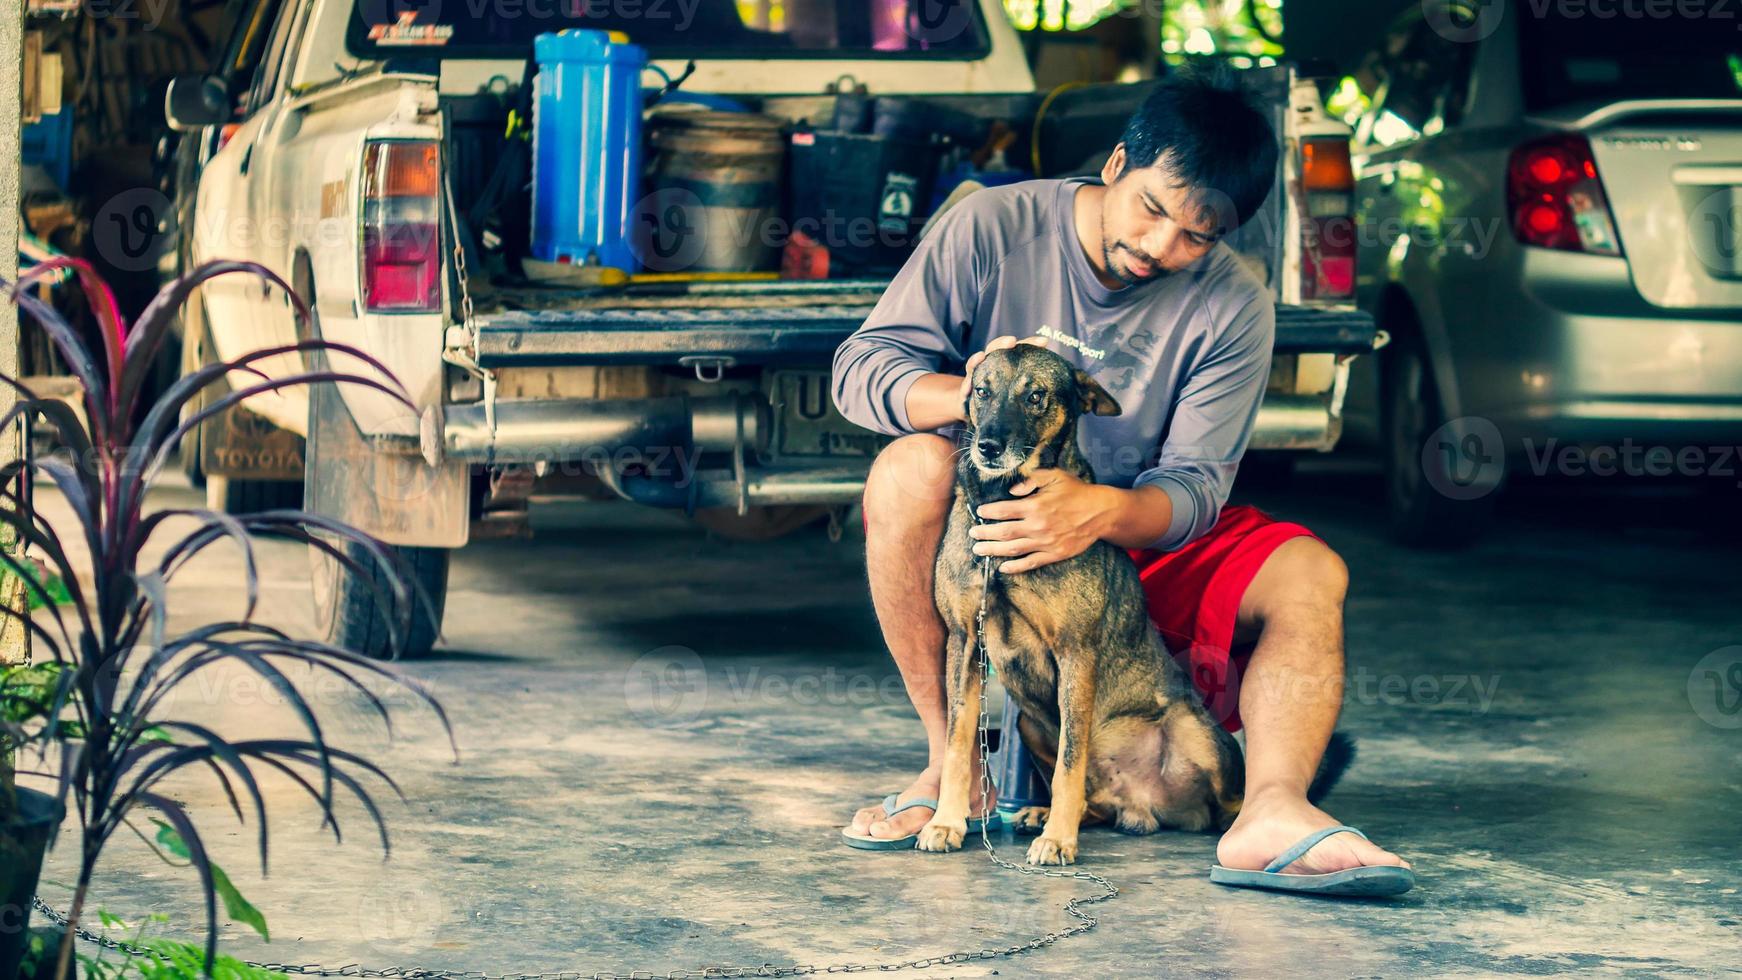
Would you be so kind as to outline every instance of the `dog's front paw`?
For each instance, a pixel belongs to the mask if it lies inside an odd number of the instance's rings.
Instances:
[[[957,850],[961,848],[966,832],[966,820],[941,821],[935,817],[920,830],[915,846],[918,850],[941,853]]]
[[[1041,833],[1050,813],[1050,808],[1043,806],[1028,806],[1017,810],[1011,817],[1012,826],[1015,832],[1022,834],[1036,834]]]
[[[1032,843],[1027,853],[1026,860],[1028,864],[1043,866],[1051,865],[1062,866],[1072,864],[1076,861],[1077,845],[1076,840],[1062,841],[1045,836],[1041,836]]]

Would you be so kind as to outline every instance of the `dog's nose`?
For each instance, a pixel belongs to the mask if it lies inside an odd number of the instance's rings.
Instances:
[[[985,458],[990,458],[998,455],[1002,452],[1003,448],[1002,444],[993,439],[985,438],[977,440],[976,447],[981,456]]]

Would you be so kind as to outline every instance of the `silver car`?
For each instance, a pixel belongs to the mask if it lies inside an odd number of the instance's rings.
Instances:
[[[1504,480],[1534,473],[1724,476],[1742,432],[1742,26],[1724,6],[1426,1],[1397,23],[1358,76],[1372,99],[1355,135],[1358,301],[1393,339],[1381,356],[1357,362],[1346,409],[1351,437],[1374,439],[1385,457],[1390,515],[1398,537],[1412,544],[1456,544],[1476,537]]]

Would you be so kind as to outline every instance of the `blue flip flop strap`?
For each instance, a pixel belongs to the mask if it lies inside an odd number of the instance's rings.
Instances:
[[[935,799],[919,798],[910,799],[904,803],[896,804],[897,796],[893,794],[883,802],[886,815],[886,819],[911,808],[924,807],[936,810],[939,802]]]
[[[1265,873],[1278,873],[1299,859],[1324,839],[1332,835],[1343,832],[1353,833],[1365,840],[1367,836],[1355,827],[1344,825],[1339,825],[1317,831],[1304,838],[1288,849],[1264,868]]]

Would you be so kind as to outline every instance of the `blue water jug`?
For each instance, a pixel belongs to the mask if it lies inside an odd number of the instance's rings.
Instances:
[[[533,107],[532,256],[542,261],[601,265],[635,272],[636,264],[630,245],[630,215],[640,195],[643,96],[639,78],[648,61],[647,50],[631,44],[621,32],[573,29],[536,36],[533,53],[538,66]]]
[[[1018,731],[1020,709],[1012,698],[1006,693],[999,747],[987,764],[998,795],[997,809],[1007,815],[1029,806],[1049,806],[1050,792],[1036,761],[1025,745]]]

